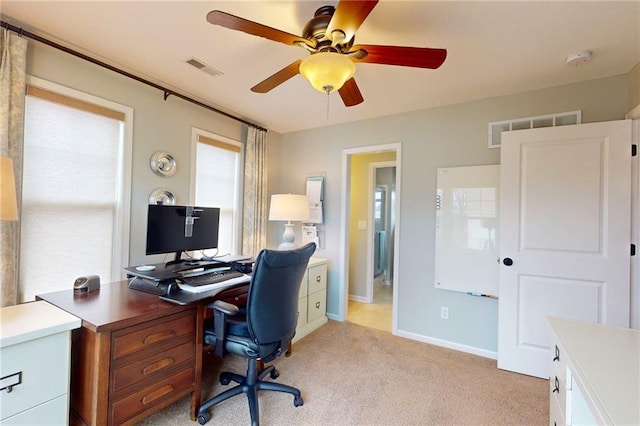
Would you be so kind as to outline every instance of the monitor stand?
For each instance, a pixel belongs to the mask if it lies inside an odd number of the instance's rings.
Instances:
[[[139,277],[134,277],[129,283],[129,288],[142,291],[153,294],[158,295],[165,296],[175,292],[179,290],[178,286],[173,279],[161,281],[156,281],[143,278]]]
[[[186,259],[182,259],[182,251],[179,251],[175,252],[174,260],[170,261],[165,264],[165,267],[172,266],[170,265],[178,264],[182,263],[186,261]]]

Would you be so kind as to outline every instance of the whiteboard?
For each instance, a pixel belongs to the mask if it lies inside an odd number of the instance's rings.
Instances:
[[[435,279],[435,288],[445,289],[480,295],[498,297],[499,261],[498,233],[499,229],[499,165],[437,168],[436,219]]]

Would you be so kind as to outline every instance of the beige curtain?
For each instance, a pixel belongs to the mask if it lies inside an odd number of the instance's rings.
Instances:
[[[17,197],[19,207],[21,196],[21,180],[25,89],[27,40],[2,27],[0,34],[0,52],[1,56],[0,69],[0,155],[13,158]],[[0,307],[18,304],[18,267],[19,221],[0,221],[0,282],[1,294]]]
[[[242,254],[255,257],[261,249],[266,246],[267,203],[267,156],[266,131],[250,126],[248,130],[245,152],[244,202],[243,213],[243,231]]]

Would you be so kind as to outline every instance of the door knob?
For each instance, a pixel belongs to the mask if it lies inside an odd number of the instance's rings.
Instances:
[[[505,266],[509,266],[513,265],[513,261],[512,259],[507,257],[503,259],[503,263]]]

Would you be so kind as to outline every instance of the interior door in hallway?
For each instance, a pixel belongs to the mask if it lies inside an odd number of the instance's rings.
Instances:
[[[499,293],[498,368],[548,378],[550,337],[546,317],[551,315],[625,327],[629,325],[630,274],[631,142],[631,120],[608,122],[503,133],[501,149],[500,240],[501,259]]]

